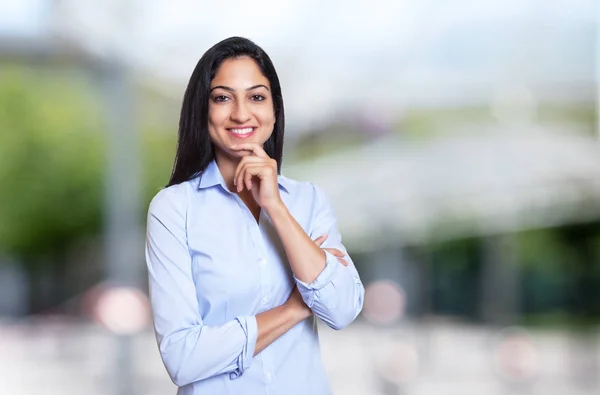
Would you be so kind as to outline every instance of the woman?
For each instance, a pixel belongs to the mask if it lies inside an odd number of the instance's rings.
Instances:
[[[172,380],[179,388],[178,394],[331,394],[321,361],[318,338],[311,316],[316,316],[335,329],[340,329],[352,322],[361,310],[364,290],[354,265],[345,252],[330,203],[322,190],[311,184],[294,181],[280,175],[284,129],[284,110],[280,84],[272,62],[262,49],[248,39],[233,37],[220,42],[207,51],[199,61],[192,75],[183,99],[176,158],[169,185],[157,194],[150,204],[147,228],[146,257],[155,330],[161,357]]]

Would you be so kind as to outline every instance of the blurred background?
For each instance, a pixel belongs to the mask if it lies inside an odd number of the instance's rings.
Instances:
[[[213,44],[231,35],[246,36],[261,45],[273,59],[282,83],[287,117],[284,175],[320,184],[332,199],[346,245],[353,256],[366,288],[365,308],[355,323],[338,333],[321,324],[322,354],[335,394],[600,394],[600,132],[598,121],[600,66],[600,10],[594,0],[426,0],[201,2],[188,0],[1,0],[0,5],[0,394],[163,394],[176,392],[161,363],[150,323],[143,252],[145,217],[150,199],[167,183],[174,155],[179,108],[187,81],[200,56]]]

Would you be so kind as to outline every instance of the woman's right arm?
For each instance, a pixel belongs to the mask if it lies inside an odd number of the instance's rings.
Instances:
[[[303,303],[296,291],[285,304],[255,316],[240,316],[220,326],[208,326],[204,324],[200,315],[191,268],[191,261],[186,238],[186,206],[185,197],[170,190],[163,190],[153,199],[148,212],[146,243],[146,260],[149,277],[149,286],[155,332],[162,360],[173,382],[179,387],[227,372],[232,380],[238,377],[250,366],[255,355],[310,314],[310,310]]]

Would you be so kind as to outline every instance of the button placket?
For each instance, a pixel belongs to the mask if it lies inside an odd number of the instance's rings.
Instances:
[[[265,240],[262,233],[263,221],[267,220],[266,216],[263,216],[262,210],[257,226],[253,228],[252,236],[256,246],[260,253],[259,261],[261,284],[261,306],[263,311],[268,310],[268,305],[271,299],[269,294],[271,290],[271,268],[267,259],[268,258],[267,249],[265,244]],[[273,368],[272,358],[270,348],[266,348],[261,353],[263,365],[262,366],[265,383],[268,384],[272,383],[274,376],[272,372]]]
[[[262,209],[258,221],[258,223],[248,208],[238,196],[234,195],[239,205],[247,225],[254,245],[258,254],[260,271],[260,298],[261,307],[258,312],[263,312],[268,310],[268,304],[270,300],[269,294],[271,290],[270,283],[271,274],[269,269],[267,258],[267,250],[261,230],[261,224],[266,218]],[[260,354],[262,361],[263,374],[266,383],[271,383],[274,377],[272,359],[270,355],[270,349],[266,348]]]

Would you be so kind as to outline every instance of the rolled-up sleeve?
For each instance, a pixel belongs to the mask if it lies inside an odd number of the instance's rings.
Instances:
[[[228,374],[231,379],[239,377],[252,364],[257,335],[257,325],[255,316],[241,316],[220,326],[206,326],[200,315],[195,286],[192,275],[191,258],[187,245],[186,228],[186,198],[181,185],[161,191],[152,201],[148,212],[146,242],[146,260],[149,278],[149,287],[154,327],[162,360],[173,382],[179,387],[220,374]]]
[[[315,211],[309,236],[314,239],[324,234],[329,235],[322,248],[335,248],[342,251],[347,255],[344,259],[348,262],[348,266],[342,265],[335,256],[326,251],[326,264],[324,269],[312,283],[308,284],[296,279],[296,283],[305,303],[312,309],[313,313],[333,329],[342,329],[354,320],[362,310],[364,295],[364,288],[352,259],[348,256],[347,251],[343,244],[331,203],[324,191],[313,185],[315,196]]]

